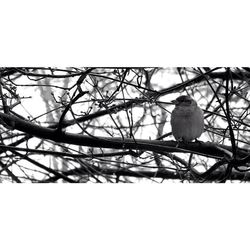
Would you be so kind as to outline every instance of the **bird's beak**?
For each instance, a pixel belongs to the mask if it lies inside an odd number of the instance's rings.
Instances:
[[[179,102],[177,100],[173,100],[172,99],[171,104],[175,105]]]

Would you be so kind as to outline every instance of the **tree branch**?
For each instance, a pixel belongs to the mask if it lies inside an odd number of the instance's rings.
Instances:
[[[192,152],[197,154],[219,159],[227,156],[223,150],[220,150],[220,148],[224,148],[225,150],[232,151],[231,147],[222,145],[218,145],[210,142],[206,143],[194,142],[190,143],[186,143],[180,142],[177,147],[177,141],[165,141],[153,140],[135,139],[127,138],[123,139],[118,137],[102,137],[88,136],[80,134],[67,133],[63,132],[58,135],[58,133],[56,133],[56,129],[45,128],[32,123],[28,121],[25,121],[15,116],[6,114],[0,112],[0,117],[3,121],[8,123],[11,122],[16,125],[14,128],[18,130],[39,138],[52,140],[52,141],[84,146],[104,148],[129,149],[141,150],[146,151],[151,151],[159,153],[164,152],[175,152],[190,153]],[[249,155],[249,151],[243,149],[237,148],[237,158],[241,158],[245,157]]]

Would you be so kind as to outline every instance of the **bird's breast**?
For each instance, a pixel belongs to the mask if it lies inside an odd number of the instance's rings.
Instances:
[[[204,129],[204,123],[203,112],[198,106],[192,109],[187,107],[181,109],[179,108],[175,108],[172,113],[171,118],[172,133],[176,140],[180,139],[184,139],[186,141],[191,141],[199,137],[202,133]]]

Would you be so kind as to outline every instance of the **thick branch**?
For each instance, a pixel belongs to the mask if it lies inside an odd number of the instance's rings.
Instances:
[[[136,140],[128,138],[124,139],[117,137],[100,137],[88,136],[80,134],[64,133],[57,133],[55,129],[45,128],[34,124],[28,121],[25,121],[15,116],[2,113],[0,113],[0,117],[4,122],[9,123],[15,124],[14,128],[18,130],[39,138],[52,140],[52,141],[84,146],[104,148],[129,149],[141,150],[146,151],[151,151],[159,153],[164,152],[182,152],[184,153],[191,152],[209,157],[218,158],[222,158],[225,156],[225,152],[219,148],[223,148],[231,152],[231,147],[227,146],[210,143],[202,143],[198,142],[188,143],[179,143],[177,148],[177,141],[166,141],[152,140],[136,139]],[[242,158],[248,156],[249,152],[246,150],[237,148],[237,158]]]
[[[88,176],[91,172],[96,176],[100,175],[105,176],[105,175],[114,176],[123,176],[141,178],[158,178],[176,180],[180,180],[180,175],[182,176],[182,180],[187,180],[186,176],[186,172],[181,170],[177,171],[169,171],[164,169],[156,171],[157,172],[144,170],[136,171],[132,171],[128,169],[115,169],[107,168],[105,169],[97,167],[92,166],[87,169],[83,167],[62,172],[64,176]],[[234,180],[250,181],[250,175],[246,175],[246,173],[237,172],[233,172],[229,179]],[[207,176],[205,181],[210,182],[219,180],[224,172],[222,171],[214,171]],[[59,176],[55,176],[47,179],[40,182],[54,182],[61,178],[57,177]],[[191,175],[188,178],[189,181],[193,181],[197,182],[197,178]]]

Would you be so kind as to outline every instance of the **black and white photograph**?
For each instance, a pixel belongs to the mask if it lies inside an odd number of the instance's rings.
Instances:
[[[0,87],[1,105],[0,119],[1,129],[1,163],[0,182],[5,183],[149,183],[163,183],[167,182],[182,183],[203,183],[250,182],[249,124],[250,100],[249,92],[250,67],[197,67],[141,68],[69,67],[63,68],[51,67],[17,68],[0,68],[1,83]]]
[[[1,2],[0,79],[0,219],[1,250],[23,249],[122,250],[168,249],[173,250],[249,249],[248,216],[250,187],[250,96],[249,5],[248,1],[149,0],[121,1],[107,0],[37,1],[19,0]]]

